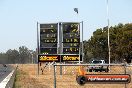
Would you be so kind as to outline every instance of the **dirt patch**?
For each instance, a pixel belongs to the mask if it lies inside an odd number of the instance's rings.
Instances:
[[[14,88],[54,88],[54,81],[53,66],[48,66],[44,69],[43,70],[43,74],[42,76],[41,68],[39,69],[40,71],[39,70],[40,75],[37,75],[37,65],[29,64],[25,64],[23,65],[18,65],[17,74],[16,76]],[[56,84],[57,88],[125,88],[125,84],[92,84],[88,83],[82,86],[81,87],[78,83],[77,85],[76,79],[76,75],[77,67],[73,67],[69,66],[71,67],[67,66],[69,67],[63,67],[62,72],[63,75],[60,75],[60,67],[57,67],[56,69],[57,73],[56,78]],[[122,73],[124,72],[123,68],[119,67],[112,67],[112,69],[113,69],[111,73],[115,73],[119,74],[117,73]],[[128,84],[126,84],[126,88],[132,88],[132,82]],[[129,73],[131,69],[131,68],[130,66],[128,69]],[[103,74],[107,74],[109,73],[105,73]],[[101,74],[100,72],[99,74]]]

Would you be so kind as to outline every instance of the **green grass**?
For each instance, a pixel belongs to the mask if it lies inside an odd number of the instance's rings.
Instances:
[[[18,78],[20,76],[20,72],[17,68],[15,78],[13,86],[13,88],[21,88],[21,86],[17,84]]]
[[[24,75],[27,75],[27,73],[22,71],[18,69],[17,68],[15,78],[13,86],[13,88],[22,88],[22,87],[19,83],[20,80],[21,82],[20,78]]]

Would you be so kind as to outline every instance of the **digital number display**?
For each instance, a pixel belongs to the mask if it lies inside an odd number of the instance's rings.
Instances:
[[[80,58],[79,55],[61,55],[61,62],[68,61],[79,61],[80,60],[81,61],[82,60],[82,56],[80,54]]]
[[[40,24],[40,29],[47,29],[51,29],[57,32],[57,30],[54,30],[58,27],[57,23],[52,23],[54,24],[50,23],[52,24]],[[48,31],[50,30],[46,30]],[[51,30],[51,32],[52,32],[52,31]]]
[[[63,33],[79,33],[78,25],[80,24],[77,23],[65,23],[63,26]],[[69,31],[69,29],[70,29],[70,30]]]
[[[41,48],[41,54],[57,54],[57,48]]]
[[[82,56],[80,55],[81,56],[77,55],[38,55],[38,58],[39,62],[54,62],[52,61],[58,62],[71,61],[79,61],[80,60],[81,61],[82,60]]]
[[[51,47],[49,48],[57,47],[57,44],[55,43],[44,43],[42,41],[40,47]]]
[[[41,39],[41,42],[46,43],[57,43],[57,39],[53,38],[55,39],[49,38],[45,39],[47,38],[43,39]]]
[[[78,27],[80,27],[79,23],[64,23],[62,24],[63,30],[63,54],[79,54],[80,39],[80,28]]]
[[[41,38],[57,38],[57,34],[55,32],[54,34],[52,33],[50,34],[41,34]]]
[[[75,48],[71,47],[69,48],[63,48],[63,53],[66,54],[79,54],[79,48]]]
[[[64,33],[63,36],[65,38],[73,38],[71,39],[78,38],[76,39],[80,38],[80,34],[76,33]]]
[[[63,47],[77,47],[78,48],[79,47],[79,43],[65,43],[64,42]]]
[[[72,39],[63,39],[63,43],[80,43],[80,39],[76,39],[78,38],[74,39],[76,38]]]
[[[56,62],[60,62],[60,55],[38,55],[38,58],[39,62],[51,62],[55,61]]]
[[[58,24],[56,23],[52,24],[40,24],[40,53],[43,54],[57,54],[57,45],[58,39],[57,41],[58,31]]]

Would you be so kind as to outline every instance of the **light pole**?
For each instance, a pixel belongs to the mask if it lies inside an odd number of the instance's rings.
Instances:
[[[110,67],[110,61],[111,63],[110,56],[110,43],[109,30],[109,1],[107,0],[107,17],[108,29],[108,51],[109,63],[109,67]],[[109,69],[110,69],[110,68],[109,68]]]
[[[77,14],[77,19],[79,26],[78,25],[79,31],[78,32],[80,33],[82,38],[81,45],[80,47],[79,45],[79,57],[80,58],[82,58],[82,62],[83,60],[83,56],[84,56],[83,52],[83,22],[84,21],[80,22],[79,22],[79,15],[78,8],[74,8],[74,10]],[[80,65],[80,59],[79,59],[79,63]],[[82,57],[81,57],[80,56],[82,53]],[[81,22],[81,25],[80,27],[80,24]],[[82,29],[82,31],[79,30]],[[82,28],[79,28],[81,27],[82,27]],[[82,32],[82,33],[81,34],[81,32]],[[82,48],[81,49],[81,47],[82,47]]]
[[[74,10],[77,14],[77,20],[78,24],[80,24],[79,20],[78,9],[79,8],[74,8]],[[80,63],[80,44],[79,46],[79,65]],[[77,27],[80,29],[80,26]],[[79,32],[79,31],[78,30],[78,32]]]
[[[78,8],[74,8],[74,11],[77,13],[77,16],[78,16]],[[77,17],[77,18],[79,18]]]
[[[34,64],[33,53],[31,53],[32,63],[33,64]]]

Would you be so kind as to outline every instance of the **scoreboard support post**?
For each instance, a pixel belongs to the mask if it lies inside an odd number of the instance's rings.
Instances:
[[[81,22],[82,24],[82,62],[84,58],[83,46],[83,21]]]
[[[39,46],[39,32],[38,27],[39,23],[37,21],[37,49],[36,50],[37,54],[37,58],[38,58],[39,50],[40,49]],[[37,60],[38,65],[37,66],[37,75],[39,75],[39,61]]]
[[[62,29],[62,23],[60,21],[58,24],[58,33],[59,37],[58,35],[59,44],[57,45],[59,45],[58,50],[59,48],[58,53],[58,54],[62,54],[63,53],[62,48],[62,38],[63,34]],[[62,75],[62,66],[60,66],[60,75]],[[61,60],[61,57],[60,58]],[[60,63],[61,63],[61,62],[60,61]]]

